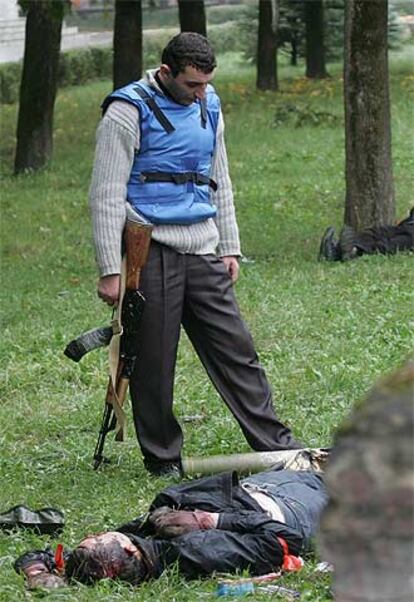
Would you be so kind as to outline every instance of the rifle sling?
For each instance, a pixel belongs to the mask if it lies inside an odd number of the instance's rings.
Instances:
[[[120,341],[122,332],[121,315],[122,302],[125,293],[126,273],[126,258],[124,257],[122,261],[121,274],[121,282],[119,303],[114,312],[112,324],[117,323],[119,334],[114,334],[109,345],[109,362],[110,382],[107,395],[108,401],[113,407],[117,422],[116,432],[123,432],[126,421],[126,416],[122,407],[124,400],[120,400],[117,395],[116,386],[118,375],[120,352]],[[113,395],[109,395],[111,386]]]

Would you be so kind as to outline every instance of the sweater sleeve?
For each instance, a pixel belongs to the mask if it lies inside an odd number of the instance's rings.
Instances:
[[[97,132],[95,157],[89,196],[93,230],[96,258],[99,270],[101,276],[120,273],[121,265],[121,249],[122,233],[126,216],[126,202],[127,184],[133,163],[134,153],[139,144],[139,128],[138,111],[133,105],[120,101],[114,101],[109,107],[98,127]]]
[[[235,212],[234,201],[226,148],[224,136],[224,122],[222,113],[220,113],[216,139],[216,145],[212,167],[212,179],[216,181],[218,187],[216,192],[212,192],[212,201],[217,207],[217,215],[215,219],[219,234],[219,244],[217,250],[218,256],[241,256],[239,234]]]

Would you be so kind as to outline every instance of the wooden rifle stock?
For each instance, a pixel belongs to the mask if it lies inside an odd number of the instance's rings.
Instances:
[[[140,273],[147,260],[151,240],[152,226],[135,222],[127,219],[124,235],[124,239],[126,251],[127,264],[126,275],[126,290],[137,290],[139,287]]]
[[[126,255],[126,281],[121,311],[123,331],[121,342],[120,354],[115,383],[110,375],[105,400],[105,407],[103,420],[94,454],[94,469],[98,468],[104,459],[103,450],[106,434],[118,427],[115,439],[121,442],[124,438],[124,425],[125,419],[123,407],[128,389],[129,379],[134,367],[137,354],[137,331],[145,300],[139,291],[139,284],[141,271],[147,260],[151,239],[152,226],[127,219],[124,232],[124,240]]]

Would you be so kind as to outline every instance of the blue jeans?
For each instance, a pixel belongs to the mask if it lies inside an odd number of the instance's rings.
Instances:
[[[275,470],[271,470],[247,477],[241,482],[266,493],[276,501],[284,515],[286,524],[301,533],[307,543],[315,534],[317,530],[321,513],[328,500],[328,496],[321,475],[309,471]]]

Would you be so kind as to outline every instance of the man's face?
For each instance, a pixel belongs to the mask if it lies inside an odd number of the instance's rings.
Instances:
[[[187,65],[184,71],[179,73],[176,77],[173,77],[169,66],[164,64],[160,66],[159,74],[162,82],[170,94],[178,104],[189,105],[198,99],[201,100],[204,98],[207,84],[214,78],[214,70],[210,73],[206,74],[192,66]]]
[[[99,578],[110,578],[115,579],[118,575],[122,562],[122,555],[133,556],[139,561],[142,557],[141,553],[126,535],[118,532],[104,532],[100,534],[88,536],[80,542],[78,548],[86,548],[90,550],[97,550],[97,555],[102,561],[102,576]],[[106,553],[102,553],[104,547]]]

